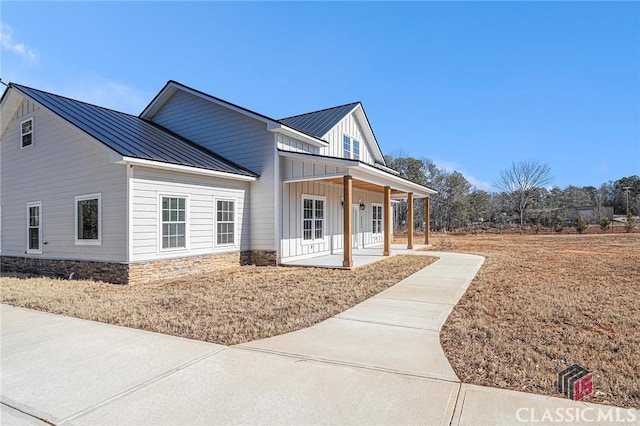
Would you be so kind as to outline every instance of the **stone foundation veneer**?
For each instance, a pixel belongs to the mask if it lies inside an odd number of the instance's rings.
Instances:
[[[159,282],[184,278],[194,275],[218,271],[226,267],[241,264],[254,264],[258,266],[276,265],[276,254],[272,251],[248,251],[177,258],[127,264],[123,263],[33,258],[6,256],[0,256],[0,271],[25,273],[60,278],[68,278],[72,272],[74,279],[86,279],[102,281],[117,284],[137,284]]]

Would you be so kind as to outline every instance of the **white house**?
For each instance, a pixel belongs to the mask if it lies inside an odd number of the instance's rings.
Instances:
[[[276,120],[170,80],[139,116],[130,115],[12,83],[0,100],[0,243],[2,270],[99,279],[117,283],[137,283],[209,271],[229,262],[274,265],[309,257],[343,252],[343,267],[353,266],[353,249],[380,245],[381,253],[390,253],[391,198],[428,198],[434,191],[401,178],[388,167],[360,102]]]

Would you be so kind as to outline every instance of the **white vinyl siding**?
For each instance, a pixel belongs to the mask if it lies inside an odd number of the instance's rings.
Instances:
[[[32,202],[27,204],[27,253],[34,254],[42,254],[42,202]]]
[[[276,212],[274,208],[276,197],[275,189],[276,185],[276,139],[274,134],[268,130],[265,123],[178,89],[162,108],[152,117],[153,121],[213,151],[226,158],[239,164],[260,175],[258,180],[250,184],[251,197],[247,200],[251,211],[255,213],[249,223],[252,250],[276,250]]]
[[[159,250],[164,251],[188,249],[188,196],[180,196],[159,194],[160,205],[159,207],[160,213],[160,232],[161,236]]]
[[[375,141],[367,141],[362,130],[361,126],[358,122],[353,113],[346,116],[322,138],[328,142],[330,146],[320,149],[320,154],[333,157],[357,159],[362,162],[370,164],[375,164],[367,143],[375,143]],[[346,155],[345,148],[345,136],[350,139],[349,155]],[[354,141],[358,141],[358,152],[356,157],[354,150]]]
[[[79,245],[100,245],[101,241],[101,193],[92,194],[75,197],[75,220],[76,224],[75,231],[75,243]]]
[[[139,261],[186,256],[249,250],[249,183],[181,173],[156,170],[142,167],[134,167],[130,184],[131,195],[132,261]],[[169,251],[159,250],[161,236],[159,223],[161,207],[157,196],[188,197],[186,235],[188,239],[188,250]],[[234,200],[234,245],[217,245],[216,208],[218,199]]]
[[[308,153],[317,155],[321,152],[319,148],[300,141],[284,135],[278,133],[276,135],[277,145],[278,149],[286,151],[298,152],[303,153]]]
[[[219,246],[231,246],[235,245],[235,201],[233,200],[216,199],[215,203],[216,205],[216,244]]]
[[[82,132],[46,109],[24,100],[14,112],[0,143],[0,191],[3,210],[3,256],[25,256],[25,244],[27,237],[25,210],[26,203],[36,200],[42,201],[45,226],[42,230],[43,234],[42,258],[123,262],[127,260],[127,226],[126,166],[111,163],[110,152],[103,144],[92,140]],[[78,246],[75,239],[77,224],[74,213],[76,196],[101,192],[101,245]],[[34,117],[36,142],[27,149],[20,149],[21,122],[30,117]]]
[[[33,145],[34,139],[34,118],[29,119],[21,122],[20,127],[21,128],[20,145],[21,148],[25,148]]]

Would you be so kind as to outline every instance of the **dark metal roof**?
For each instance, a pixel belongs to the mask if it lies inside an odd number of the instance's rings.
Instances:
[[[278,120],[283,124],[318,138],[322,137],[360,103],[358,102],[352,103],[299,115],[285,118]]]
[[[187,139],[180,136],[157,124],[135,116],[49,93],[12,83],[9,85],[27,96],[123,156],[193,167],[247,176],[258,177],[255,173]]]

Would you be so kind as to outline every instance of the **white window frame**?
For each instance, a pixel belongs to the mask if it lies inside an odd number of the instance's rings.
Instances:
[[[327,212],[327,204],[325,196],[302,194],[301,199],[301,212],[300,221],[301,229],[301,240],[303,245],[314,244],[320,242],[324,242],[326,237],[326,230],[327,222],[326,218]],[[311,230],[312,239],[304,239],[304,203],[305,199],[313,201],[313,216],[311,220],[312,225]],[[322,238],[316,238],[316,229],[315,225],[317,220],[316,215],[316,210],[315,201],[322,201],[323,203],[322,232]]]
[[[157,233],[158,247],[158,253],[184,252],[190,250],[190,202],[189,195],[185,194],[169,193],[158,193],[158,198],[157,202],[158,208],[158,229]],[[177,247],[163,248],[163,215],[162,202],[163,198],[185,198],[185,247]]]
[[[384,222],[383,217],[384,213],[383,204],[379,203],[372,203],[372,235],[377,236],[383,235],[384,234],[383,229],[384,231]],[[375,209],[379,209],[380,215],[378,218],[375,218],[374,213]],[[374,225],[374,221],[378,221],[378,227],[380,230],[380,232],[375,232],[376,225],[375,227]]]
[[[24,120],[20,122],[20,149],[23,149],[28,148],[33,146],[35,142],[35,122],[34,117],[31,117],[31,118]],[[23,133],[22,130],[23,124],[30,121],[31,121],[31,131],[28,133]],[[23,139],[25,135],[27,135],[30,134],[31,136],[31,142],[30,144],[25,146],[23,143],[24,141]]]
[[[101,230],[102,220],[101,193],[94,193],[92,194],[80,195],[75,197],[74,209],[75,211],[75,245],[101,245],[101,240],[102,234]],[[78,213],[78,202],[81,201],[92,200],[97,198],[98,202],[98,239],[83,239],[79,238],[78,231],[78,222],[79,218]]]
[[[360,140],[353,137],[345,133],[343,134],[342,157],[344,158],[358,160],[359,162],[362,155],[362,144]],[[355,153],[355,147],[356,143],[358,146],[358,154]],[[345,149],[345,144],[348,141],[349,150]]]
[[[237,199],[231,198],[218,197],[214,197],[214,247],[234,247],[238,246],[238,203]],[[234,206],[233,227],[233,243],[218,243],[218,201],[223,202],[232,202]],[[221,223],[229,223],[231,222],[224,221]]]
[[[42,240],[43,229],[42,214],[42,201],[36,201],[27,203],[26,212],[26,248],[27,248],[26,252],[29,254],[42,254],[43,241]],[[38,237],[39,247],[36,249],[29,249],[30,240],[29,235],[30,237],[30,209],[33,207],[38,207]]]

